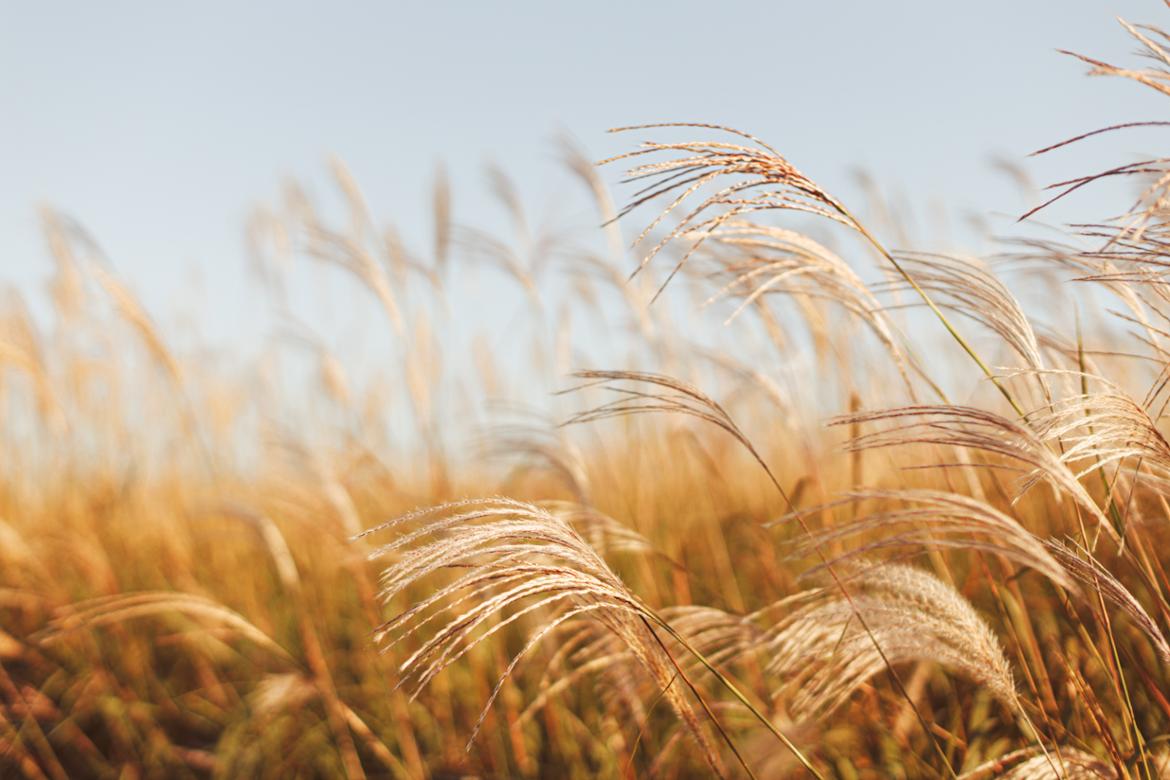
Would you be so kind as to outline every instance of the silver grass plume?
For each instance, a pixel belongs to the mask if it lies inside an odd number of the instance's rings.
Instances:
[[[379,627],[375,638],[387,650],[420,633],[427,625],[436,624],[437,630],[400,664],[401,685],[411,685],[414,697],[437,675],[481,643],[527,615],[539,622],[528,640],[503,671],[483,710],[468,742],[473,741],[502,688],[525,655],[567,621],[588,615],[618,637],[670,702],[713,770],[724,775],[723,765],[676,677],[676,664],[650,626],[661,619],[636,597],[567,521],[539,507],[505,498],[464,500],[413,512],[383,523],[361,535],[400,529],[398,537],[371,552],[371,558],[388,562],[381,579],[381,598],[387,603],[419,581],[449,570],[457,575]]]
[[[900,564],[879,564],[858,570],[850,581],[853,606],[847,603],[831,589],[825,588],[822,598],[783,619],[771,631],[765,646],[769,672],[781,680],[777,694],[796,718],[809,719],[826,715],[843,704],[857,688],[887,667],[869,635],[858,624],[854,610],[860,611],[890,664],[931,660],[982,685],[996,698],[1016,713],[1022,712],[1009,663],[994,632],[960,593],[926,571]]]

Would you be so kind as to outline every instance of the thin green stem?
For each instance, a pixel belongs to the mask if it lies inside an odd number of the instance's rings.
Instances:
[[[711,663],[698,649],[694,647],[666,621],[651,611],[649,616],[689,653],[693,656],[742,704],[780,741],[788,748],[807,771],[819,780],[824,780],[824,776],[816,769],[802,751],[765,716],[732,681]]]
[[[976,364],[987,378],[1005,398],[1014,410],[1021,418],[1025,417],[1025,412],[1012,395],[969,343],[958,331],[926,291],[872,233],[844,207],[838,204],[836,208],[869,243],[883,256],[906,281],[935,315],[953,338]]]

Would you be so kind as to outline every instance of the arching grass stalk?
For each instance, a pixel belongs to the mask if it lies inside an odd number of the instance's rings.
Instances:
[[[1019,417],[1025,418],[1025,412],[1008,389],[991,370],[966,339],[962,336],[940,308],[928,294],[874,235],[842,205],[835,204],[841,213],[867,242],[884,257],[922,299],[952,337],[973,361],[987,378],[1006,400]]]
[[[720,404],[697,389],[674,378],[643,372],[590,370],[577,372],[574,376],[591,381],[561,393],[571,392],[600,385],[618,394],[617,400],[575,415],[563,424],[583,423],[632,414],[666,412],[691,416],[713,424],[733,436],[761,468],[810,541],[813,549],[875,648],[898,692],[908,703],[951,777],[958,777],[955,769],[893,667],[872,629],[865,619],[817,538],[765,460],[749,439]],[[659,391],[646,391],[614,386],[608,383],[617,381],[640,382],[655,386]],[[774,732],[786,746],[790,742],[773,728]],[[739,699],[742,695],[737,689],[729,688]]]

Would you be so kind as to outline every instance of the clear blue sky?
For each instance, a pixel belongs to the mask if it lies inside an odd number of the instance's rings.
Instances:
[[[1156,0],[985,0],[981,2],[676,2],[560,3],[47,2],[6,4],[0,31],[0,280],[35,290],[49,269],[35,217],[37,203],[54,204],[85,224],[152,310],[161,313],[190,282],[193,268],[217,301],[208,329],[230,334],[232,317],[247,297],[242,230],[248,211],[257,201],[273,198],[289,174],[323,183],[327,154],[336,153],[356,172],[379,218],[393,219],[409,237],[429,235],[428,189],[436,161],[445,160],[453,176],[457,220],[490,226],[503,220],[484,192],[482,165],[492,159],[511,172],[536,208],[560,186],[552,137],[565,128],[598,156],[617,148],[602,131],[613,125],[666,120],[701,120],[736,125],[767,139],[832,190],[842,191],[859,165],[922,206],[939,199],[958,212],[1018,212],[1024,205],[1010,184],[986,164],[992,153],[1013,158],[1067,135],[1118,121],[1167,117],[1166,100],[1134,84],[1084,77],[1085,66],[1054,52],[1060,46],[1131,64],[1133,46],[1113,17],[1170,25],[1170,13]],[[1100,139],[1030,168],[1040,182],[1106,165],[1122,150],[1159,139],[1147,130],[1116,146]]]

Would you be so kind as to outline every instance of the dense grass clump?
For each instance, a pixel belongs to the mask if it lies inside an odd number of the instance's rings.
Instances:
[[[249,242],[281,336],[247,369],[172,344],[83,229],[48,211],[44,231],[55,263],[48,316],[38,317],[14,294],[0,324],[0,775],[35,777],[636,777],[1170,778],[1170,442],[1162,431],[1170,396],[1170,167],[1153,158],[1066,180],[1027,217],[1103,178],[1135,177],[1141,196],[1118,217],[1003,243],[1004,251],[984,260],[888,247],[882,230],[758,138],[722,126],[688,123],[620,128],[647,140],[601,165],[625,167],[626,206],[615,207],[596,167],[566,150],[603,223],[599,248],[532,227],[504,174],[491,179],[519,230],[515,242],[456,225],[445,178],[434,189],[434,245],[420,254],[375,222],[352,175],[334,164],[344,217],[335,220],[298,186],[250,222]],[[359,372],[295,313],[297,269],[343,269],[386,318],[386,371]],[[1158,29],[1126,26],[1154,65],[1131,70],[1083,57],[1094,73],[1126,77],[1170,96],[1170,39]],[[508,323],[491,349],[452,343],[468,300]],[[515,282],[521,313],[475,292],[485,271]]]

